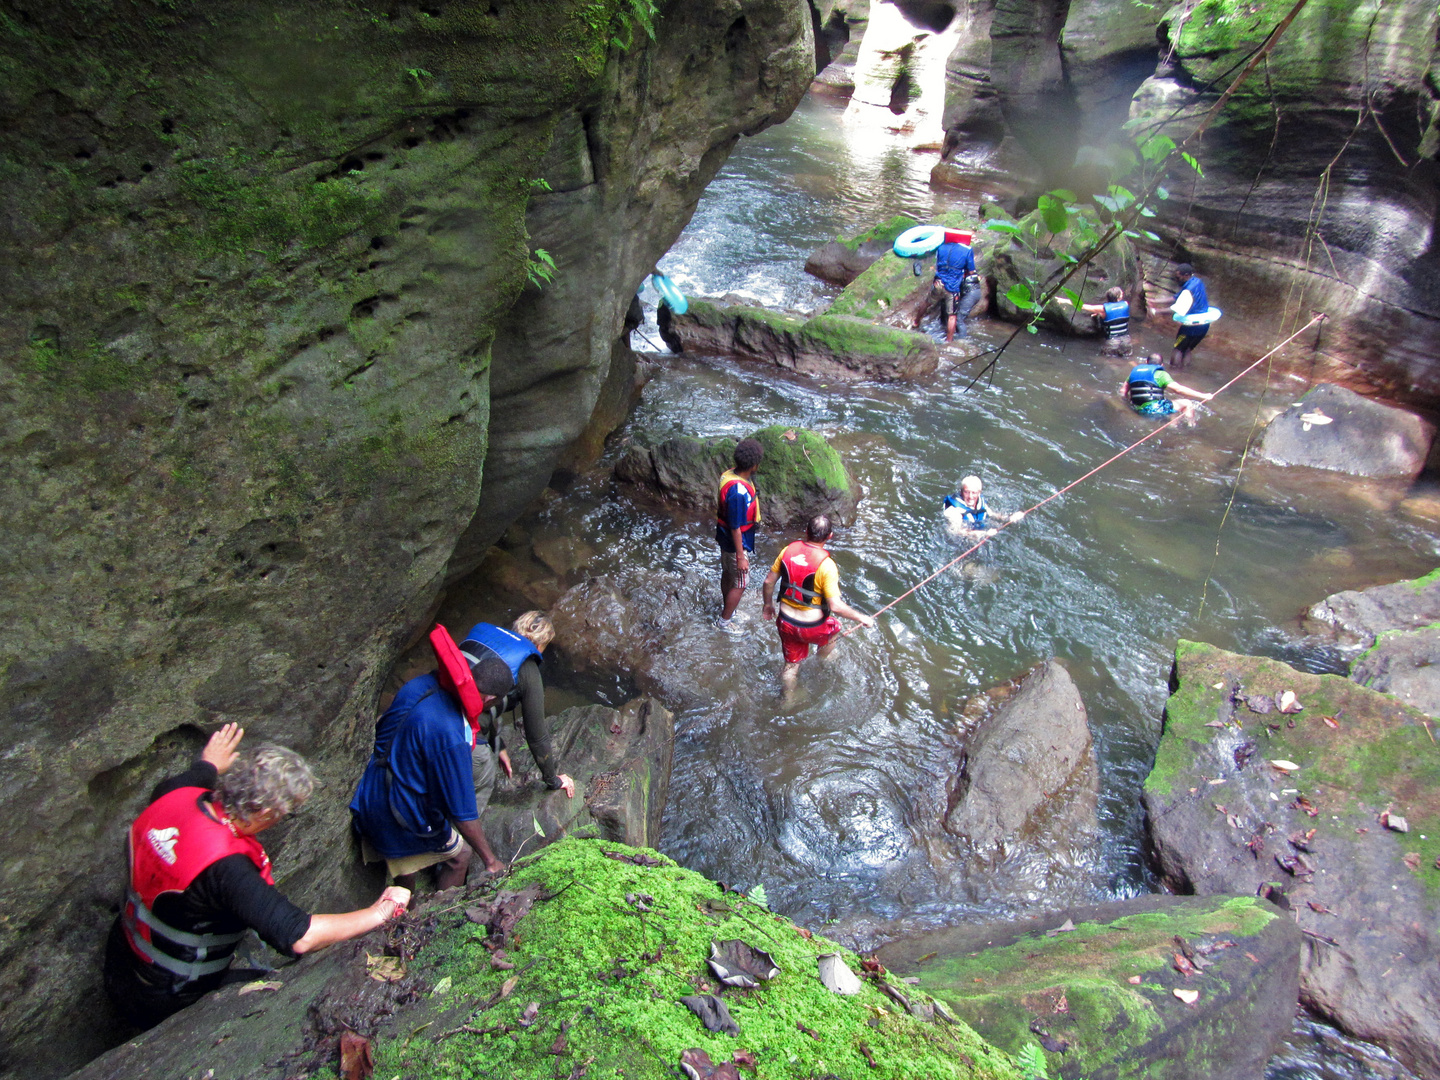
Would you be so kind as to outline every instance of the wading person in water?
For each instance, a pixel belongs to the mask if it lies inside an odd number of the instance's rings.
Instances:
[[[1104,302],[1097,304],[1084,304],[1080,311],[1093,316],[1105,335],[1105,341],[1101,348],[1101,355],[1121,357],[1131,356],[1132,344],[1129,332],[1130,311],[1121,288],[1113,287],[1106,291]]]
[[[990,511],[983,497],[981,480],[975,476],[967,476],[961,482],[958,494],[945,496],[942,510],[951,532],[957,536],[979,539],[997,533],[999,525],[1019,523],[1026,516],[1022,510],[1006,515]]]
[[[1208,402],[1214,395],[1191,389],[1178,383],[1164,370],[1161,354],[1151,353],[1146,364],[1134,366],[1120,392],[1135,412],[1142,416],[1157,418],[1171,416],[1178,410],[1188,424],[1193,424],[1197,402]],[[1166,391],[1172,391],[1192,400],[1176,403],[1169,400]]]
[[[978,274],[972,247],[962,243],[948,242],[940,245],[936,252],[936,274],[933,288],[941,294],[943,316],[946,328],[946,343],[952,342],[958,331],[962,340],[969,335],[964,322],[983,295],[982,283]]]
[[[274,886],[270,864],[257,836],[306,802],[315,784],[308,766],[298,753],[266,743],[242,754],[237,753],[244,731],[229,723],[211,737],[199,758],[187,771],[158,785],[128,834],[129,888],[106,945],[104,987],[122,1017],[137,1027],[148,1028],[226,982],[254,979],[263,973],[250,970],[228,971],[234,949],[247,930],[253,930],[270,946],[286,956],[297,956],[368,932],[405,910],[411,894],[404,888],[387,888],[370,907],[343,914],[309,914],[289,902]]]
[[[1179,264],[1176,271],[1181,286],[1171,307],[1174,320],[1180,324],[1170,364],[1176,370],[1183,370],[1187,364],[1191,354],[1208,333],[1210,322],[1191,324],[1194,320],[1203,317],[1210,307],[1206,289],[1202,280],[1194,274],[1192,265],[1188,264]]]
[[[763,445],[752,437],[739,441],[733,453],[733,468],[722,473],[718,491],[716,521],[716,539],[721,555],[722,626],[732,617],[748,586],[749,561],[754,548],[754,530],[761,517],[757,493],[753,481],[754,474],[763,457]]]
[[[805,540],[791,543],[780,553],[764,583],[764,618],[775,618],[783,652],[782,683],[787,691],[794,686],[800,663],[808,657],[811,646],[816,646],[820,657],[829,655],[840,632],[837,615],[868,627],[874,625],[873,619],[846,605],[840,597],[838,570],[825,545],[831,540],[833,532],[828,515],[817,515],[808,523]],[[772,600],[772,590],[779,583],[779,612]]]

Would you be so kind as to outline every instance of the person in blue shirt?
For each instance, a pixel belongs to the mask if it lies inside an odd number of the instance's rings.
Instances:
[[[953,342],[958,326],[962,339],[966,336],[964,321],[983,295],[981,279],[978,274],[972,248],[961,243],[942,243],[936,252],[936,272],[934,289],[942,293],[942,304],[946,327],[946,342]]]
[[[733,468],[724,472],[720,479],[717,500],[715,537],[721,553],[722,625],[731,618],[743,597],[748,584],[749,556],[753,553],[755,525],[762,519],[753,476],[763,457],[763,446],[757,439],[747,438],[738,442],[733,455]]]
[[[496,874],[506,869],[491,848],[480,825],[472,753],[474,735],[459,702],[441,686],[436,672],[412,679],[401,688],[376,725],[374,749],[350,806],[354,826],[360,835],[365,862],[385,861],[398,886],[411,887],[419,870],[438,865],[437,885],[441,890],[464,883],[472,852],[478,852],[487,870]]]
[[[1171,307],[1177,320],[1189,315],[1204,314],[1210,307],[1205,286],[1201,278],[1194,274],[1193,267],[1187,263],[1178,265],[1176,272],[1182,285]],[[1188,326],[1182,324],[1178,333],[1171,360],[1171,367],[1180,371],[1186,366],[1191,353],[1207,334],[1210,326],[1207,324]]]

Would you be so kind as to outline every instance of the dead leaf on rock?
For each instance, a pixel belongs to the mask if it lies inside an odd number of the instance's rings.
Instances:
[[[1197,973],[1197,969],[1194,963],[1182,953],[1176,953],[1173,958],[1174,966],[1181,974],[1187,978]]]
[[[246,983],[240,987],[237,997],[256,992],[271,992],[276,991],[283,987],[283,982],[278,980],[258,980]]]
[[[684,996],[680,1001],[698,1017],[707,1030],[738,1036],[740,1032],[739,1024],[732,1018],[724,1001],[710,994]]]
[[[1297,771],[1302,767],[1298,764],[1285,759],[1272,759],[1269,763],[1272,767],[1281,772],[1287,774]]]
[[[1313,911],[1320,914],[1325,914],[1335,916],[1338,914],[1322,903],[1314,901],[1307,901],[1307,906]]]
[[[1292,808],[1301,810],[1313,818],[1318,816],[1320,811],[1304,796],[1300,795],[1290,805]]]
[[[1274,700],[1268,695],[1252,695],[1245,698],[1245,704],[1250,711],[1259,714],[1268,714],[1274,710]]]
[[[1208,722],[1204,725],[1208,728],[1223,728],[1226,726],[1223,721],[1213,720]]]
[[[1045,933],[1047,937],[1054,937],[1061,933],[1070,932],[1075,931],[1075,926],[1070,918],[1067,918],[1060,926],[1046,931]]]
[[[1293,714],[1301,712],[1304,708],[1292,691],[1286,690],[1276,695],[1276,704],[1279,712],[1286,714]]]
[[[1284,856],[1277,852],[1274,857],[1278,865],[1292,875],[1313,875],[1315,871],[1315,866],[1301,854]]]
[[[722,942],[713,941],[708,965],[720,981],[727,985],[746,988],[754,988],[778,975],[781,971],[771,955],[738,939],[729,939]]]
[[[1128,978],[1127,982],[1133,985],[1140,985],[1142,981],[1142,976],[1138,975],[1135,975]]]
[[[1172,991],[1174,996],[1183,1002],[1188,1005],[1193,1005],[1198,1001],[1199,995],[1199,991],[1188,989],[1177,988]]]
[[[1288,837],[1289,844],[1302,852],[1313,852],[1312,840],[1317,830],[1313,828],[1307,831],[1296,831]]]
[[[1334,730],[1338,730],[1340,726],[1335,716],[1327,716],[1319,717],[1328,727]]]
[[[1412,871],[1418,871],[1421,860],[1421,855],[1417,852],[1409,852],[1402,855],[1402,860],[1407,867]]]
[[[1387,810],[1381,813],[1380,818],[1380,824],[1394,831],[1402,833],[1409,833],[1409,828],[1408,821],[1402,816],[1391,812]]]
[[[540,1006],[538,1002],[531,1002],[523,1009],[519,1019],[520,1026],[528,1028],[534,1024],[538,1016]]]
[[[340,1075],[343,1080],[367,1080],[375,1071],[370,1039],[348,1030],[342,1033],[340,1041]]]
[[[395,982],[403,978],[406,974],[406,968],[404,962],[400,957],[384,956],[373,956],[367,953],[366,958],[367,973],[371,979],[383,982]]]

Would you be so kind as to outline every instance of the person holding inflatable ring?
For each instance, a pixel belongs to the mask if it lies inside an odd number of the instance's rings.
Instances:
[[[1189,263],[1182,263],[1175,269],[1181,286],[1171,307],[1175,321],[1181,323],[1175,344],[1170,366],[1176,370],[1184,370],[1191,354],[1208,333],[1210,322],[1198,322],[1211,310],[1204,283]]]

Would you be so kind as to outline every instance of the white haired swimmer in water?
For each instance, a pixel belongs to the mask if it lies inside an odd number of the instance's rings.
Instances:
[[[949,529],[953,535],[977,541],[995,534],[1004,525],[1017,523],[1025,517],[1024,511],[1017,511],[1007,515],[989,509],[982,493],[982,482],[978,477],[971,475],[962,479],[958,493],[946,496],[943,502],[943,512]]]

